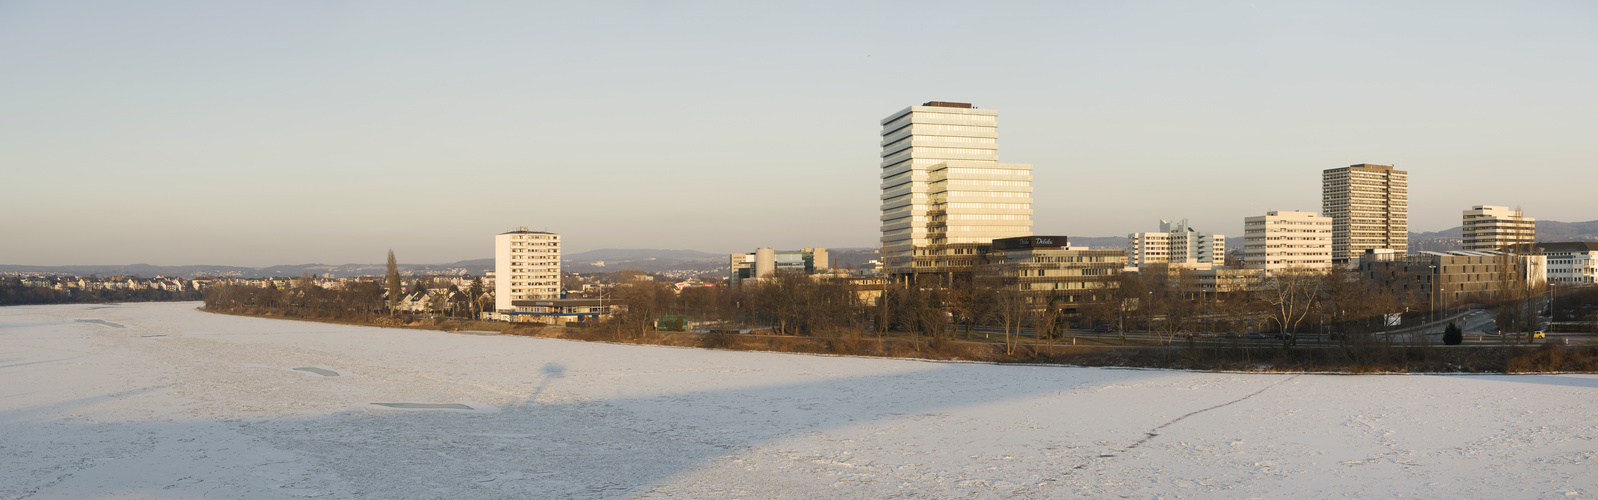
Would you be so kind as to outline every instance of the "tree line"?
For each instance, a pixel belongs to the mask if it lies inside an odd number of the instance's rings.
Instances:
[[[422,279],[415,280],[407,287],[389,288],[375,281],[359,280],[345,282],[336,288],[322,287],[308,276],[294,280],[288,287],[280,288],[270,282],[266,287],[228,284],[211,285],[204,290],[202,299],[207,310],[251,314],[264,314],[360,322],[370,322],[379,317],[391,317],[410,312],[399,309],[400,299],[405,293],[440,288],[445,292],[428,294],[427,314],[437,317],[475,319],[492,304],[492,294],[479,277],[464,290],[452,284],[441,287]]]
[[[1069,303],[1065,294],[1025,290],[1003,274],[924,277],[918,280],[893,280],[872,289],[871,299],[864,298],[861,289],[841,279],[780,272],[774,276],[736,288],[688,288],[677,294],[662,282],[627,280],[613,287],[608,297],[626,307],[607,326],[622,334],[641,336],[663,315],[681,315],[704,328],[756,330],[778,335],[818,335],[840,333],[893,335],[945,340],[956,333],[969,337],[979,330],[1012,342],[1022,335],[1039,340],[1060,339],[1072,329],[1096,329],[1102,332],[1144,332],[1169,345],[1201,333],[1269,334],[1289,347],[1304,338],[1355,342],[1448,315],[1446,308],[1463,304],[1432,306],[1431,298],[1341,269],[1285,269],[1259,277],[1240,279],[1220,288],[1199,285],[1196,272],[1154,266],[1140,271],[1109,276],[1097,283],[1093,293]],[[1525,328],[1535,317],[1537,291],[1507,286],[1505,292],[1489,297],[1476,297],[1481,306],[1502,313],[1505,329]]]

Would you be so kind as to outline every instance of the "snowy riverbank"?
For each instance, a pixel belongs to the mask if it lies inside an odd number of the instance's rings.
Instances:
[[[1598,376],[1350,376],[1239,374],[990,365],[684,349],[357,327],[206,314],[193,303],[0,307],[0,498],[248,498],[761,497],[1191,497],[1196,498],[1360,496],[1562,498],[1598,495],[1598,478],[1587,472],[1598,457]]]

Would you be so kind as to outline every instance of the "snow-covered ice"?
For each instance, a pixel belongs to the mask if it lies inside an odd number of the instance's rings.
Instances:
[[[195,311],[196,303],[0,307],[0,498],[541,498],[658,497],[823,498],[973,497],[1226,498],[1268,497],[1583,498],[1598,496],[1598,376],[1354,376],[1245,374],[990,365],[702,350],[358,327],[216,315]],[[454,404],[454,409],[389,408],[374,403]]]

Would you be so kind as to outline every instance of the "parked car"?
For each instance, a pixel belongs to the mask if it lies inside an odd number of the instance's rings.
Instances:
[[[1093,332],[1098,333],[1113,333],[1117,331],[1115,327],[1105,324],[1100,324],[1093,329]]]
[[[1201,331],[1197,333],[1197,337],[1204,338],[1213,338],[1217,335],[1211,331]]]
[[[1228,339],[1234,339],[1239,338],[1239,334],[1236,332],[1230,332],[1230,331],[1223,334],[1223,338]]]
[[[1266,339],[1270,337],[1262,333],[1256,332],[1251,332],[1247,334],[1247,339]]]
[[[1190,330],[1183,329],[1178,331],[1176,335],[1183,338],[1191,338],[1195,335]]]
[[[1273,339],[1278,340],[1291,340],[1294,336],[1290,333],[1279,333],[1272,336]]]
[[[1531,333],[1531,338],[1536,339],[1542,339],[1546,338],[1544,331],[1535,331]]]

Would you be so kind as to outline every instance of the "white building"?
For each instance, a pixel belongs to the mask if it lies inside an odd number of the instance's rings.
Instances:
[[[1585,285],[1598,284],[1598,242],[1562,242],[1558,243],[1536,243],[1536,248],[1547,260],[1547,278],[1552,284],[1571,285]]]
[[[1332,242],[1333,218],[1321,216],[1313,212],[1289,211],[1270,211],[1265,216],[1245,217],[1244,240],[1244,268],[1272,270],[1292,268],[1326,269],[1332,265]]]
[[[1225,236],[1197,231],[1189,227],[1187,218],[1174,222],[1161,219],[1159,232],[1131,233],[1128,238],[1128,265],[1140,268],[1156,264],[1176,264],[1181,265],[1225,263]]]
[[[1391,165],[1357,164],[1347,167],[1323,170],[1323,213],[1333,220],[1333,261],[1339,263],[1347,263],[1360,258],[1368,249],[1391,249],[1396,257],[1407,253],[1408,242],[1407,207],[1408,172],[1394,169]]]
[[[1469,210],[1463,211],[1463,249],[1469,251],[1485,251],[1498,250],[1517,245],[1526,245],[1523,251],[1529,251],[1529,245],[1535,242],[1535,219],[1523,216],[1520,210],[1512,210],[1507,207],[1478,205]]]
[[[998,163],[996,111],[978,109],[969,104],[934,101],[904,109],[881,120],[881,211],[881,239],[887,272],[898,274],[936,270],[973,264],[983,257],[976,248],[998,238],[1031,235],[1031,165]]]
[[[523,227],[517,230],[495,236],[495,310],[501,313],[514,313],[517,309],[516,301],[560,299],[561,293],[561,265],[560,236],[554,233],[530,231]]]

